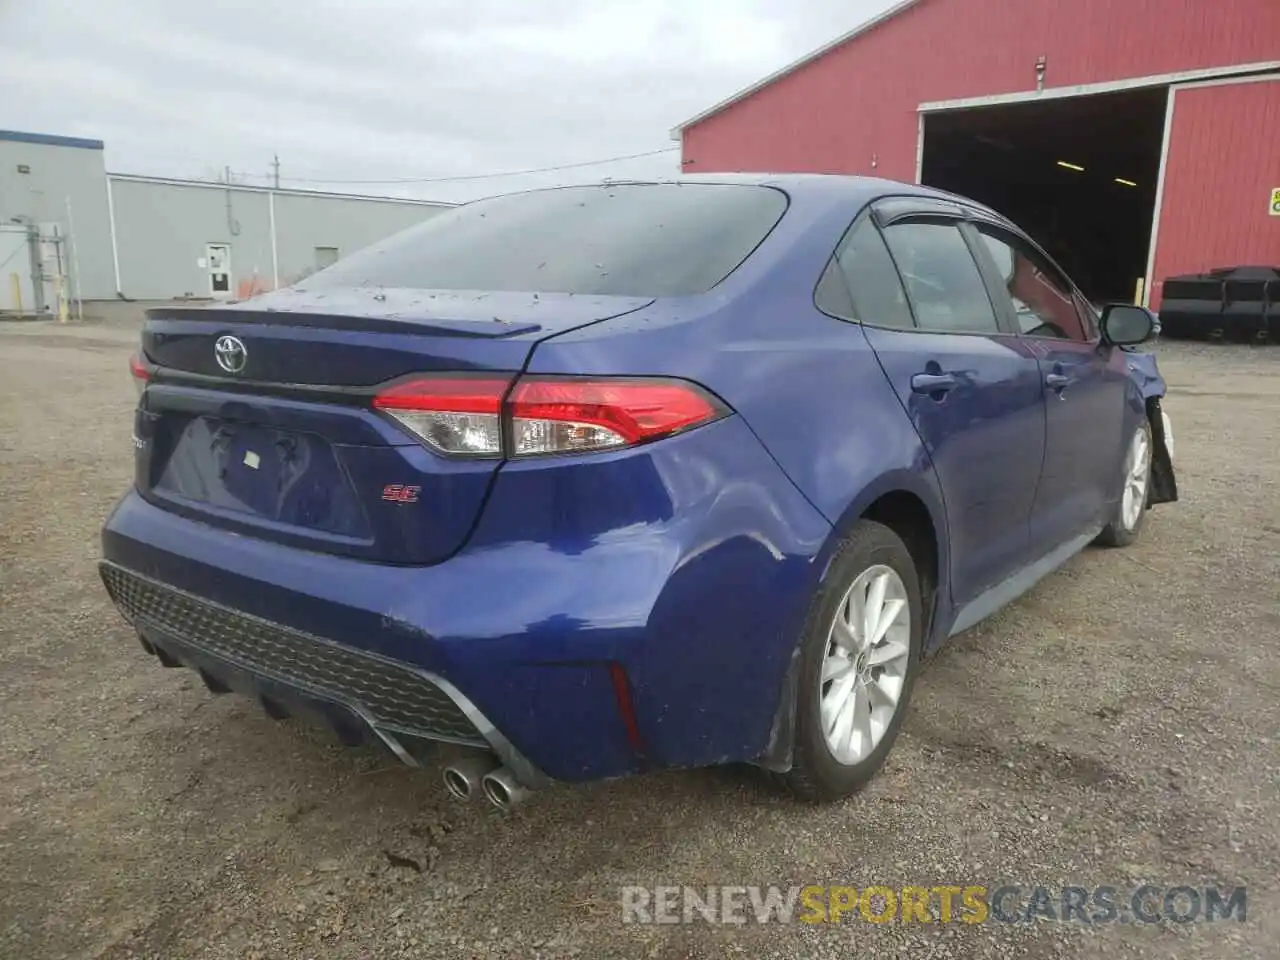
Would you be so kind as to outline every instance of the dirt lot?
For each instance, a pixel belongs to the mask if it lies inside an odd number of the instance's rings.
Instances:
[[[926,670],[889,766],[865,793],[843,804],[815,809],[785,799],[748,769],[678,773],[544,793],[508,816],[448,799],[434,770],[415,774],[376,754],[343,750],[318,731],[272,722],[247,701],[208,695],[193,674],[160,669],[109,605],[94,570],[100,524],[131,476],[130,413],[134,400],[124,363],[137,333],[127,325],[0,325],[0,957],[18,960],[70,957],[114,958],[631,957],[1083,957],[1276,958],[1280,949],[1280,435],[1280,350],[1169,344],[1159,347],[1172,395],[1183,502],[1154,511],[1140,543],[1128,551],[1088,550],[1010,609],[951,644]],[[621,924],[620,889],[625,884],[1110,884],[1126,889],[1140,884],[1248,884],[1248,920],[1171,926],[1030,924],[643,926]]]

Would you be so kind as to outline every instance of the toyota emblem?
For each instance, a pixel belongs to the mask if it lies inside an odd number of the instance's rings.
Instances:
[[[239,338],[229,335],[223,335],[216,340],[214,351],[216,360],[220,368],[226,372],[234,374],[242,372],[246,366],[247,358],[247,350],[244,344]]]

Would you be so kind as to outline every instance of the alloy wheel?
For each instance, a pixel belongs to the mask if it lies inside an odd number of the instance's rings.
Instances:
[[[1146,430],[1140,428],[1135,433],[1125,460],[1125,485],[1122,498],[1121,511],[1121,520],[1126,530],[1134,530],[1146,505],[1151,461],[1151,446]]]
[[[896,714],[908,673],[910,652],[910,611],[905,584],[893,568],[876,564],[858,575],[841,602],[828,634],[827,646],[820,677],[820,723],[828,749],[837,761],[849,766],[868,758],[883,738]]]

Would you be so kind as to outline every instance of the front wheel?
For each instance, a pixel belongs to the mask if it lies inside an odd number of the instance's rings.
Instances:
[[[1121,496],[1115,506],[1111,519],[1095,541],[1099,544],[1114,547],[1125,547],[1136,541],[1141,530],[1149,502],[1152,470],[1152,432],[1149,422],[1144,418],[1135,431],[1128,446],[1123,466],[1124,484]]]
[[[923,625],[923,608],[917,572],[908,548],[892,529],[871,521],[859,521],[850,533],[813,602],[803,636],[796,708],[796,738],[793,766],[784,779],[792,791],[806,800],[830,801],[847,797],[865,785],[882,766],[901,725],[919,664]]]

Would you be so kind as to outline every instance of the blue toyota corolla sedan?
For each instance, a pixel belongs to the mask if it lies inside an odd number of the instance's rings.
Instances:
[[[803,798],[841,799],[872,778],[896,738],[922,658],[1019,595],[1091,542],[1124,547],[1138,536],[1149,506],[1177,499],[1164,385],[1151,354],[1132,349],[1155,335],[1153,315],[1129,304],[1095,310],[1051,259],[1018,228],[986,207],[920,187],[855,177],[730,176],[545,189],[465,204],[281,291],[241,303],[151,309],[131,369],[141,393],[135,416],[136,480],[104,526],[101,574],[111,597],[161,664],[194,668],[212,691],[249,694],[272,716],[314,715],[348,741],[373,740],[414,766],[440,741],[460,747],[444,775],[451,792],[509,806],[540,785],[745,761],[774,772]]]

